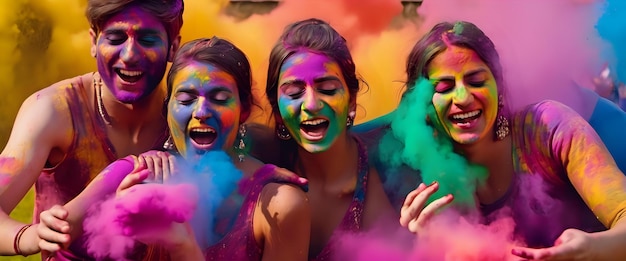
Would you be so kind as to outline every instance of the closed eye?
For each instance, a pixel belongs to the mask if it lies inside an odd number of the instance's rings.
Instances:
[[[469,85],[473,87],[483,87],[485,85],[485,81],[470,81],[472,82],[468,82],[468,86]]]
[[[467,84],[468,85],[472,87],[483,87],[485,84],[487,80],[488,75],[486,70],[482,68],[473,71],[471,71],[464,76],[464,80]]]
[[[228,103],[233,97],[233,93],[227,90],[218,90],[211,93],[211,99],[217,103],[222,104]]]
[[[183,105],[188,105],[192,103],[197,99],[197,95],[189,92],[178,92],[175,96],[176,101]]]
[[[340,81],[335,79],[336,78],[332,78],[317,83],[317,90],[321,93],[327,95],[333,95],[337,93],[341,88],[342,86]]]
[[[433,83],[434,84],[435,92],[440,93],[447,93],[451,91],[455,85],[455,82],[452,80],[440,80]]]
[[[148,36],[146,37],[142,37],[139,41],[143,46],[150,47],[155,46],[160,40],[160,38],[155,36]]]
[[[283,84],[281,86],[282,93],[294,99],[300,98],[304,93],[305,91],[305,83],[301,81],[291,81]]]
[[[112,45],[119,45],[125,42],[127,38],[126,36],[118,34],[107,34],[105,37],[106,40]]]

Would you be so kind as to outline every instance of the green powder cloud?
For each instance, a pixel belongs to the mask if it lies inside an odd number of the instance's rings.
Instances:
[[[448,194],[454,195],[455,199],[452,203],[459,207],[471,208],[476,206],[475,191],[478,184],[484,181],[487,175],[486,169],[480,166],[469,164],[465,158],[453,151],[452,141],[440,131],[436,131],[425,119],[429,118],[435,121],[437,117],[432,102],[432,97],[434,93],[434,86],[427,80],[423,78],[417,81],[415,86],[404,95],[392,118],[390,131],[383,136],[380,143],[380,157],[389,169],[387,178],[391,183],[400,178],[397,172],[393,170],[405,165],[419,172],[424,183],[428,185],[435,181],[439,182],[441,188],[428,200],[430,202]]]

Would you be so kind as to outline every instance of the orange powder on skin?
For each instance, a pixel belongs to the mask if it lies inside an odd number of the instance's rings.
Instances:
[[[15,174],[15,170],[23,166],[23,162],[18,160],[14,157],[0,157],[0,186],[4,186],[8,185],[11,181],[12,176]]]

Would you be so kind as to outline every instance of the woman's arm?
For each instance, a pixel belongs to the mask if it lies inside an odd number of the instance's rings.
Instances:
[[[262,242],[263,250],[263,260],[282,260],[287,261],[308,260],[308,254],[310,237],[311,215],[308,199],[304,191],[296,186],[276,183],[270,183],[265,186],[262,191],[254,214],[254,232],[257,242]]]
[[[82,224],[85,217],[90,206],[100,201],[104,200],[107,196],[115,193],[119,185],[125,177],[131,173],[139,173],[144,169],[136,163],[136,157],[132,156],[127,157],[116,161],[105,168],[79,195],[63,206],[55,206],[48,210],[44,211],[40,214],[40,218],[41,222],[37,225],[37,235],[41,240],[39,245],[42,250],[49,251],[56,251],[70,244],[72,240],[83,234]]]
[[[594,260],[626,260],[626,190],[626,177],[619,169],[599,137],[590,125],[580,116],[572,110],[562,104],[554,102],[544,102],[534,107],[533,121],[537,123],[535,127],[541,130],[536,135],[548,135],[551,160],[558,162],[566,176],[552,178],[564,178],[569,180],[583,200],[601,222],[609,229],[603,232],[589,233],[574,229],[565,230],[551,248],[532,250],[526,249],[519,254],[524,257],[531,257],[544,260],[560,260],[564,258],[590,258]],[[539,141],[542,137],[535,137]]]

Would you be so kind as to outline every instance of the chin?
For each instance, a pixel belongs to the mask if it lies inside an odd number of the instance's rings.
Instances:
[[[480,138],[479,136],[475,135],[463,135],[459,137],[456,137],[453,139],[456,143],[464,145],[470,145],[476,143]]]
[[[142,99],[145,95],[127,94],[116,95],[117,100],[125,104],[132,104]]]
[[[318,144],[313,144],[310,143],[306,144],[301,144],[301,147],[307,151],[311,153],[320,153],[325,151],[328,150],[329,146],[320,145]]]

